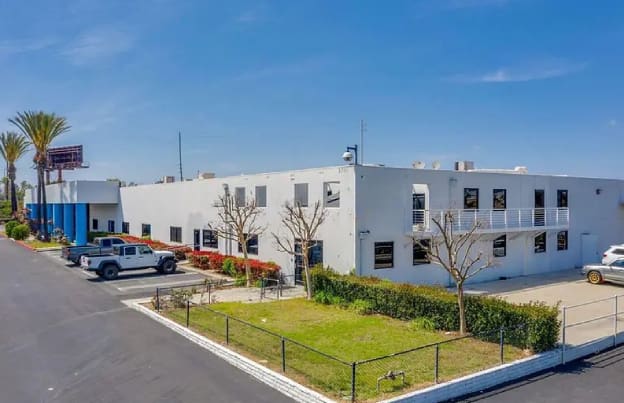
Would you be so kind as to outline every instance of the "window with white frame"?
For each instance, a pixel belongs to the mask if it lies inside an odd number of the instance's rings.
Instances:
[[[308,207],[308,183],[296,183],[294,186],[294,201],[296,205],[303,207]]]
[[[256,186],[255,189],[255,201],[256,207],[267,207],[267,187],[265,186]]]
[[[341,191],[340,186],[340,182],[324,182],[324,207],[335,208],[340,207],[340,195]]]
[[[243,187],[236,187],[235,190],[235,203],[237,207],[242,207],[246,204],[245,197],[245,188]]]

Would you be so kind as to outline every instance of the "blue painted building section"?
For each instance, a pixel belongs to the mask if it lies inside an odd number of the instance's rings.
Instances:
[[[62,228],[65,235],[68,240],[73,241],[75,240],[75,204],[63,204],[63,224]]]
[[[48,231],[48,233],[51,234],[53,230],[53,225],[51,221],[53,220],[53,204],[46,204],[47,210],[46,209],[47,214],[48,226],[47,225]]]
[[[79,203],[75,205],[76,242],[76,246],[83,246],[87,244],[87,237],[88,225],[87,221],[88,213],[88,205],[85,203]]]
[[[53,230],[57,229],[58,228],[62,229],[63,227],[63,204],[61,204],[55,203],[57,204],[53,204]]]

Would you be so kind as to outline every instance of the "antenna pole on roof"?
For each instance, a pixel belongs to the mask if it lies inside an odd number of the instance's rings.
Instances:
[[[364,133],[366,130],[366,122],[362,119],[360,123],[360,151],[360,164],[364,164]]]
[[[178,139],[179,159],[179,165],[180,181],[182,182],[184,181],[183,176],[182,154],[181,151],[181,132],[179,132],[178,135]]]

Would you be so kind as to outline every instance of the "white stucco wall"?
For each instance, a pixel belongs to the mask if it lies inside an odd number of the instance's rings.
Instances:
[[[463,188],[479,188],[479,209],[492,209],[493,189],[507,189],[507,209],[534,207],[534,189],[545,189],[545,207],[557,207],[557,189],[568,189],[570,220],[567,251],[556,251],[556,231],[547,231],[547,253],[533,253],[535,231],[526,231],[507,234],[507,256],[497,259],[498,267],[483,272],[473,280],[482,281],[503,276],[512,277],[581,266],[581,233],[588,233],[598,235],[598,252],[602,252],[611,244],[624,242],[624,210],[619,200],[624,190],[624,181],[617,180],[492,173],[423,170],[359,166],[356,170],[357,197],[356,201],[357,231],[370,231],[362,241],[362,275],[373,275],[398,281],[449,285],[449,278],[447,273],[435,265],[412,265],[412,240],[405,235],[411,232],[412,220],[412,192],[415,184],[428,187],[427,209],[463,208]],[[374,242],[394,241],[394,268],[374,270]],[[496,236],[490,236],[484,250],[491,250],[491,240]],[[596,189],[601,189],[600,194],[596,194]]]
[[[258,259],[266,261],[276,261],[288,275],[293,272],[294,264],[292,257],[276,251],[275,243],[271,234],[283,232],[279,215],[285,202],[292,202],[294,197],[294,184],[299,183],[308,183],[309,205],[311,206],[318,200],[323,200],[324,182],[339,181],[341,185],[340,208],[329,208],[327,219],[319,231],[319,239],[323,241],[323,254],[324,264],[347,270],[354,268],[354,192],[352,167],[333,167],[326,168],[220,178],[192,181],[121,188],[121,219],[130,223],[130,231],[132,235],[141,236],[141,224],[151,224],[152,238],[168,242],[170,238],[170,226],[182,227],[182,242],[189,245],[193,244],[193,229],[206,229],[209,222],[217,223],[217,209],[213,207],[218,196],[223,194],[223,183],[228,185],[230,193],[234,195],[236,187],[246,187],[246,197],[255,197],[255,186],[267,186],[267,207],[263,209],[259,222],[267,227],[266,231],[259,236],[259,250]],[[219,249],[222,253],[226,252],[225,238],[219,240]],[[237,245],[232,243],[233,255],[238,255]]]

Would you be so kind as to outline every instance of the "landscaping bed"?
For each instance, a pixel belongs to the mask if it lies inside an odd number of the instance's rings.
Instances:
[[[330,305],[324,305],[302,299],[249,304],[239,303],[218,303],[203,307],[191,307],[189,311],[189,327],[218,342],[224,343],[227,339],[229,346],[243,354],[277,371],[284,369],[286,375],[333,398],[344,399],[351,395],[352,369],[355,364],[355,388],[358,401],[377,400],[434,384],[436,349],[434,345],[403,354],[390,355],[433,343],[445,342],[438,345],[438,382],[446,381],[500,364],[500,344],[471,338],[459,338],[455,333],[426,330],[413,321],[404,321],[380,315],[363,315],[353,310]],[[503,352],[505,363],[523,357],[529,353],[518,348],[504,345]],[[163,313],[180,324],[186,325],[186,309],[172,309]],[[382,381],[378,393],[377,380],[390,371],[405,371],[405,385],[400,376]],[[285,338],[282,346],[281,335]],[[285,358],[282,363],[282,351]]]

